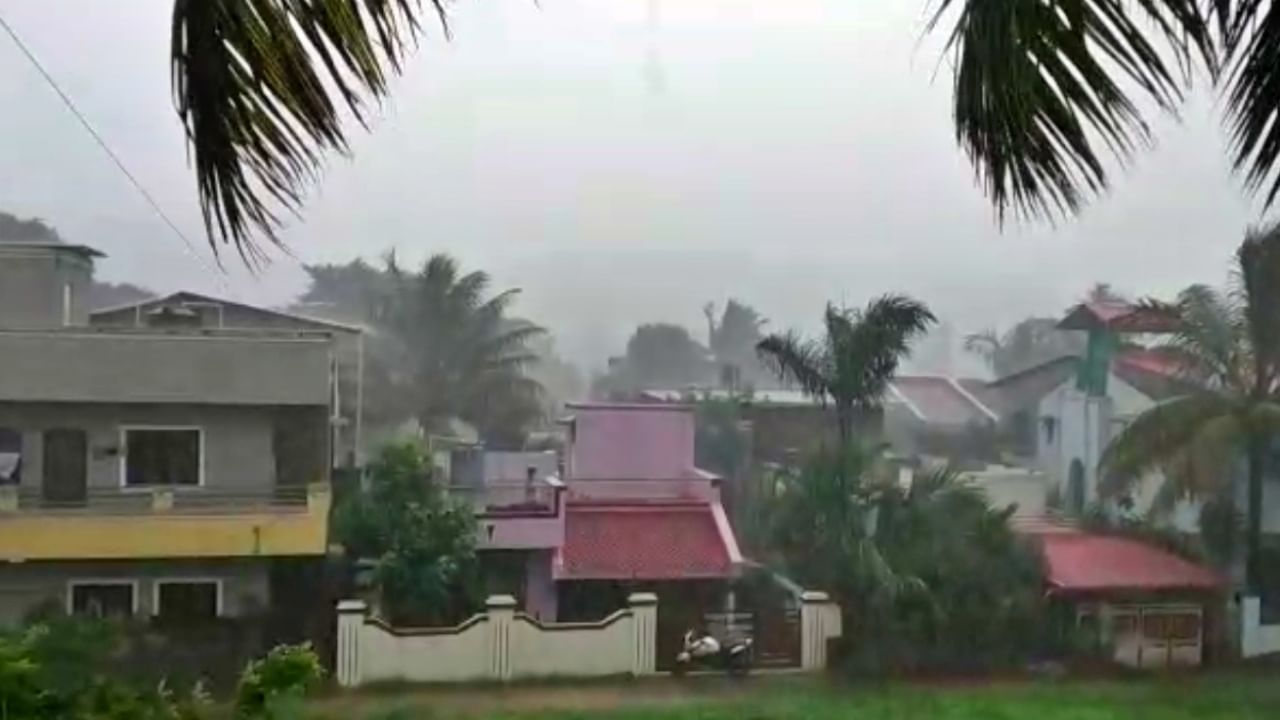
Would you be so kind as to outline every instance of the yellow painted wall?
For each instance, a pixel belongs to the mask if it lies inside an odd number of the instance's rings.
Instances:
[[[0,513],[0,561],[70,560],[75,559],[136,559],[323,555],[327,547],[327,527],[330,499],[327,491],[312,493],[306,508],[199,514],[155,512],[150,514],[108,515],[27,512]]]

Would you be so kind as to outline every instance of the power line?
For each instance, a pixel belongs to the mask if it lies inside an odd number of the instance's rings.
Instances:
[[[169,228],[185,245],[189,253],[205,264],[206,270],[213,271],[206,259],[195,248],[194,244],[162,208],[152,194],[148,191],[97,131],[72,100],[26,45],[14,29],[2,15],[0,15],[0,26],[61,100],[65,106],[74,116],[144,200]],[[226,282],[220,273],[215,273],[225,288]]]

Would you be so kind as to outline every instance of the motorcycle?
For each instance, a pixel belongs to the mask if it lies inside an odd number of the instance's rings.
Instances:
[[[721,670],[732,676],[738,677],[745,676],[750,670],[753,660],[753,641],[750,637],[723,642],[707,633],[698,633],[691,629],[685,633],[683,640],[683,649],[677,654],[674,674],[683,675],[692,670]]]

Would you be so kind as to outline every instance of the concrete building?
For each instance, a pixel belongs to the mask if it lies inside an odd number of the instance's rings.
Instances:
[[[97,615],[192,619],[247,617],[264,611],[274,603],[273,568],[283,558],[319,558],[326,552],[333,419],[336,415],[335,329],[286,323],[273,328],[196,324],[178,308],[132,312],[148,322],[115,323],[110,315],[93,318],[83,302],[99,252],[81,245],[0,242],[0,624],[12,625],[42,607]]]

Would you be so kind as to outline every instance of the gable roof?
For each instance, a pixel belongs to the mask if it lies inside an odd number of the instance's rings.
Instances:
[[[365,330],[358,326],[321,319],[279,310],[266,308],[189,291],[178,291],[165,296],[93,310],[90,314],[91,318],[112,315],[124,311],[187,303],[204,303],[228,306],[272,317],[290,320],[318,327],[359,334]]]
[[[972,423],[986,423],[998,420],[998,414],[953,378],[928,375],[900,375],[892,381],[891,392],[896,394],[920,420],[930,424],[960,426]]]
[[[1034,403],[1076,374],[1080,359],[1074,355],[1065,355],[1040,363],[990,382],[987,386],[986,395],[1002,414],[1010,414],[1021,410]]]
[[[1057,326],[1062,329],[1079,330],[1108,329],[1116,332],[1149,333],[1167,332],[1173,330],[1176,322],[1170,315],[1154,308],[1140,306],[1125,302],[1109,302],[1087,301],[1074,306]]]
[[[1155,546],[1131,538],[1082,532],[1056,532],[1039,535],[1046,566],[1046,581],[1055,591],[1065,593],[1087,593],[1124,591],[1215,590],[1224,586],[1224,578],[1214,571]]]

